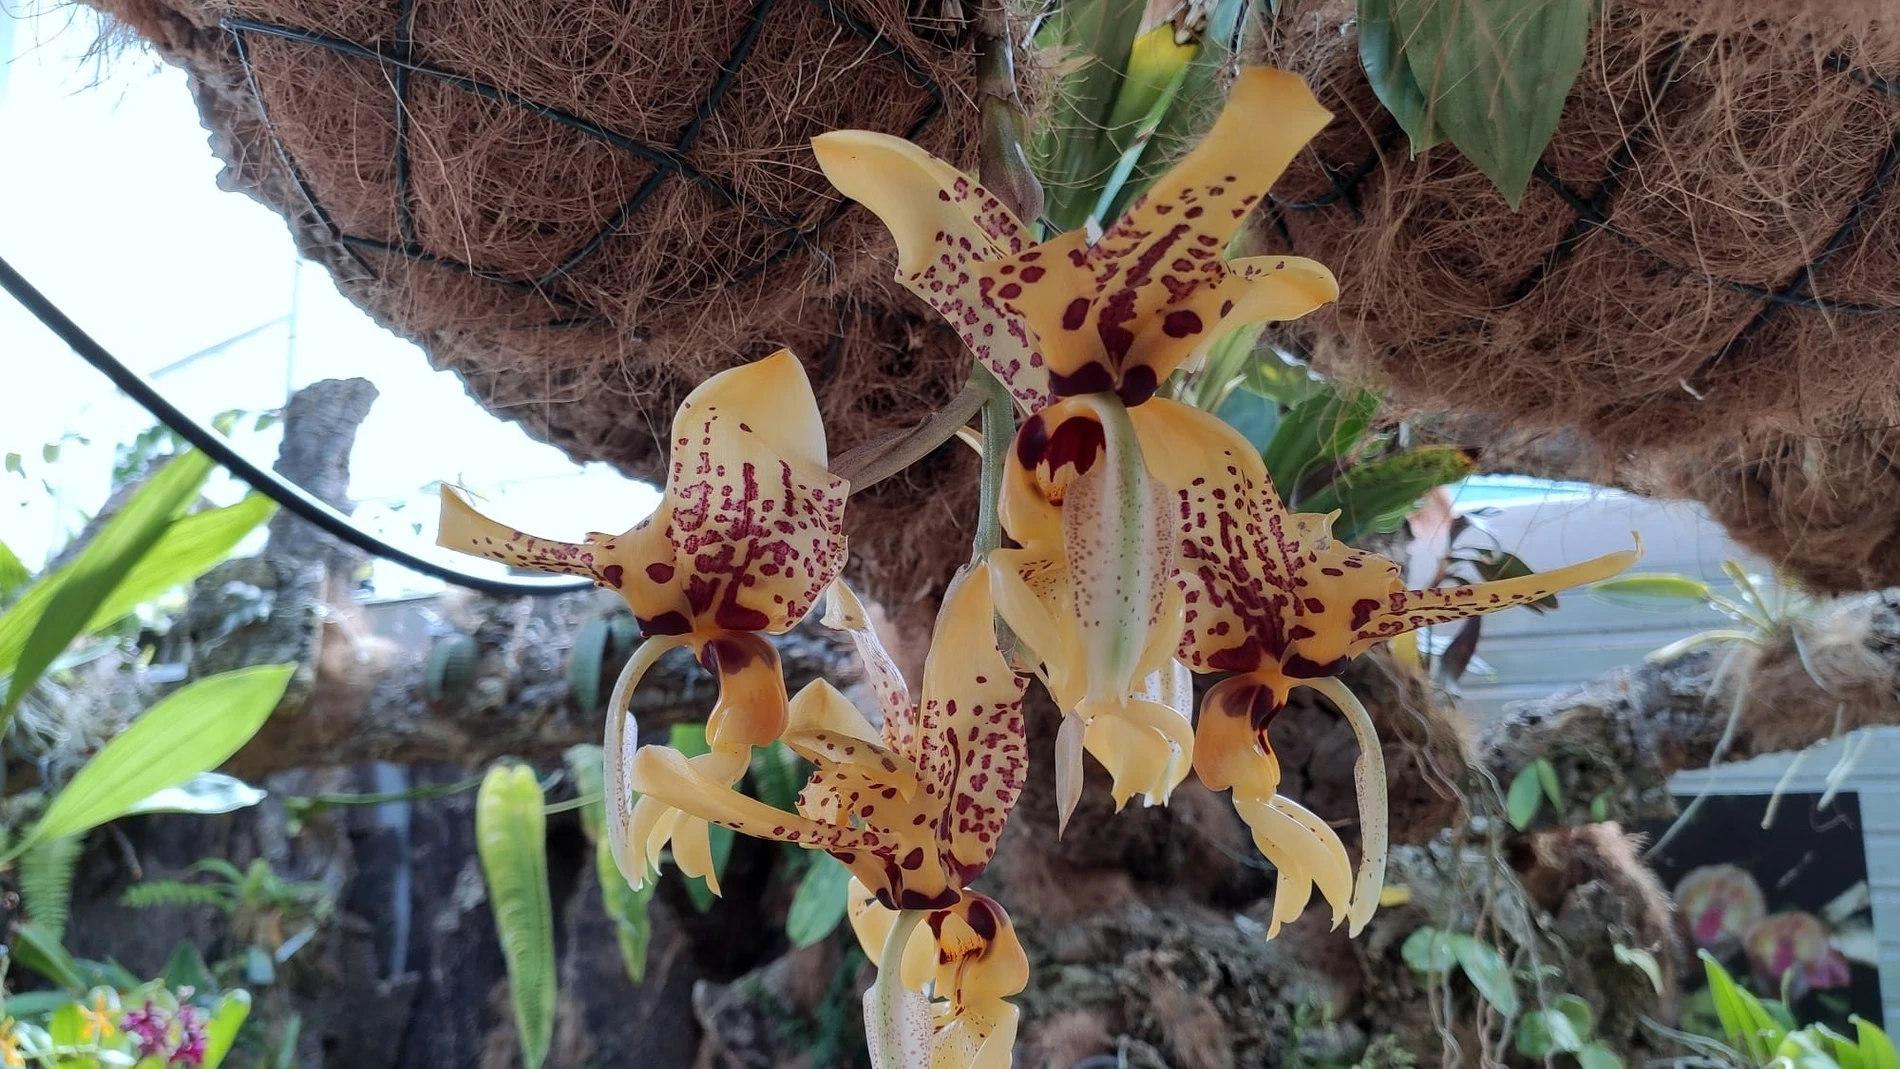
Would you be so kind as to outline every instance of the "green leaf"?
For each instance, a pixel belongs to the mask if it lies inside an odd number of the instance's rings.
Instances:
[[[1818,1022],[1809,1026],[1809,1030],[1813,1032],[1827,1055],[1839,1069],[1865,1069],[1865,1061],[1858,1043]]]
[[[1518,1052],[1530,1058],[1541,1059],[1555,1053],[1571,1053],[1579,1051],[1584,1043],[1583,1035],[1570,1017],[1554,1008],[1529,1011],[1520,1019],[1515,1037],[1515,1045]]]
[[[80,633],[90,633],[120,619],[145,602],[178,585],[194,580],[226,557],[239,542],[275,511],[275,505],[261,495],[252,495],[232,506],[195,513],[172,521],[146,555],[136,562],[87,620]],[[13,672],[27,641],[63,582],[81,562],[77,562],[41,580],[22,595],[17,603],[0,616],[0,676]],[[164,469],[169,472],[179,461]],[[152,489],[150,483],[140,493]]]
[[[37,1017],[56,1012],[63,1006],[75,1004],[79,997],[68,991],[34,991],[10,994],[5,997],[0,1013],[22,1020]]]
[[[1527,829],[1537,815],[1544,799],[1538,775],[1534,767],[1525,767],[1513,779],[1507,793],[1506,804],[1506,816],[1513,827],[1520,831]]]
[[[598,744],[577,744],[567,749],[563,755],[564,763],[574,780],[577,797],[602,799],[581,807],[580,816],[584,833],[590,841],[598,839],[604,822],[604,749]]]
[[[1215,414],[1225,422],[1241,433],[1256,450],[1264,449],[1273,437],[1281,418],[1278,406],[1263,396],[1244,389],[1232,390]]]
[[[1544,796],[1549,800],[1554,811],[1561,815],[1567,807],[1558,775],[1553,763],[1546,757],[1539,756],[1530,766],[1536,771]]]
[[[1114,206],[1114,214],[1119,216],[1139,193],[1190,149],[1211,124],[1225,103],[1225,71],[1236,57],[1232,48],[1248,6],[1247,0],[1216,0],[1204,8],[1205,24],[1200,35],[1200,42],[1174,97],[1153,132],[1136,178]]]
[[[1376,96],[1407,134],[1412,157],[1444,139],[1428,117],[1428,102],[1406,59],[1403,39],[1394,22],[1392,11],[1394,0],[1358,0],[1356,19],[1361,63]]]
[[[1665,573],[1647,573],[1622,576],[1598,582],[1588,588],[1593,597],[1618,607],[1647,611],[1680,611],[1685,608],[1708,605],[1712,591],[1707,583],[1689,576]]]
[[[1603,823],[1609,819],[1609,804],[1608,791],[1598,793],[1591,801],[1589,808],[1589,820],[1594,823]]]
[[[15,925],[12,952],[13,961],[37,973],[75,995],[81,994],[88,989],[78,964],[57,938],[34,922],[28,921]]]
[[[1240,387],[1290,408],[1332,391],[1332,387],[1322,380],[1318,379],[1305,367],[1291,362],[1272,349],[1268,348],[1259,352],[1256,359],[1246,365]]]
[[[1881,1028],[1858,1016],[1853,1016],[1849,1018],[1855,1027],[1857,1043],[1863,1060],[1863,1069],[1900,1069],[1900,1054],[1896,1054],[1895,1046],[1887,1034]]]
[[[631,979],[637,984],[644,979],[651,933],[648,907],[657,884],[650,880],[637,892],[626,882],[612,856],[610,843],[600,834],[604,819],[603,783],[604,751],[599,745],[581,744],[569,748],[563,757],[575,781],[577,794],[596,799],[580,809],[583,829],[595,846],[596,874],[601,891],[604,911],[613,922],[623,963]]]
[[[774,741],[770,746],[754,749],[749,767],[758,799],[780,810],[795,812],[800,785],[795,771],[797,758],[783,743]]]
[[[1282,420],[1262,457],[1268,472],[1284,498],[1291,502],[1303,480],[1327,463],[1352,453],[1363,443],[1379,405],[1379,397],[1370,391],[1329,389],[1295,405]]]
[[[16,855],[34,843],[62,836],[73,835],[122,816],[151,795],[221,765],[250,740],[280,702],[295,668],[294,664],[248,668],[211,676],[181,688],[140,716],[131,726],[104,746],[55,797],[42,818],[13,851]]]
[[[1579,1040],[1579,1047],[1582,1040],[1592,1036],[1594,1029],[1594,1015],[1588,1003],[1579,996],[1572,994],[1565,994],[1556,997],[1549,1004],[1549,1010],[1564,1017]],[[1573,1050],[1578,1048],[1567,1048]]]
[[[209,457],[193,452],[168,463],[105,524],[73,563],[41,583],[50,591],[37,615],[29,618],[30,632],[25,635],[15,662],[0,665],[0,671],[11,676],[4,703],[0,703],[0,731],[4,731],[15,710],[46,669],[82,631],[139,560],[151,552],[174,518],[195,500],[212,467]],[[11,625],[17,606],[0,623]]]
[[[1844,1069],[1828,1049],[1819,1026],[1788,1033],[1777,1046],[1774,1053],[1775,1065],[1784,1069]]]
[[[31,572],[18,557],[4,542],[0,542],[0,605],[9,601],[15,593],[26,586],[31,580]]]
[[[1036,173],[1045,186],[1045,216],[1060,231],[1083,226],[1119,153],[1107,129],[1146,0],[1071,0],[1054,9],[1035,38],[1038,49],[1061,72],[1054,80],[1049,107],[1039,118],[1031,154]]]
[[[1450,446],[1423,446],[1355,466],[1299,504],[1300,511],[1326,513],[1337,509],[1342,513],[1334,527],[1334,535],[1348,542],[1367,534],[1391,531],[1415,510],[1421,497],[1432,489],[1464,479],[1476,469],[1472,459],[1461,449]]]
[[[1655,955],[1646,949],[1630,947],[1619,943],[1612,946],[1616,961],[1640,970],[1650,982],[1657,995],[1664,994],[1664,981]]]
[[[787,936],[795,946],[802,948],[811,946],[823,940],[846,918],[851,871],[828,854],[817,854],[798,887],[788,913],[786,924]]]
[[[1442,974],[1450,969],[1458,960],[1452,945],[1450,934],[1431,926],[1422,926],[1411,933],[1401,947],[1401,954],[1406,963],[1415,970],[1430,975]]]
[[[239,989],[224,993],[206,1024],[205,1056],[201,1069],[218,1069],[230,1052],[251,1009],[251,997],[247,991]]]
[[[1426,97],[1426,116],[1476,167],[1490,178],[1514,210],[1519,206],[1535,166],[1557,128],[1564,102],[1582,67],[1592,15],[1591,0],[1392,0],[1391,10],[1412,74]]]
[[[18,888],[27,914],[54,940],[63,940],[69,909],[74,872],[84,843],[84,835],[70,835],[44,840],[24,852],[19,859]]]
[[[487,773],[476,799],[476,839],[509,978],[516,1028],[525,1069],[539,1069],[549,1051],[556,1008],[557,983],[554,953],[552,905],[547,875],[545,802],[542,789],[531,768],[498,764]]]
[[[1703,962],[1714,1007],[1728,1041],[1741,1048],[1758,1064],[1764,1064],[1772,1058],[1786,1031],[1758,998],[1738,987],[1729,974],[1708,951],[1702,950],[1697,953]]]
[[[1601,1043],[1592,1042],[1584,1044],[1576,1053],[1581,1069],[1625,1069],[1625,1064],[1622,1058],[1615,1052]]]
[[[82,1037],[86,1031],[86,1016],[78,1002],[69,1002],[56,1009],[47,1023],[47,1029],[51,1043],[55,1046],[76,1047],[82,1042]]]
[[[1474,938],[1467,936],[1454,939],[1452,944],[1459,963],[1467,978],[1484,998],[1496,1009],[1507,1017],[1515,1015],[1519,1008],[1518,994],[1509,964],[1495,947]]]
[[[9,452],[5,455],[4,466],[7,472],[24,477],[23,457],[19,452]]]
[[[214,991],[217,985],[206,962],[197,947],[188,941],[182,941],[176,945],[165,966],[162,977],[166,985],[175,992],[188,987],[194,991]]]
[[[1515,555],[1499,549],[1490,548],[1477,551],[1473,556],[1456,558],[1472,565],[1481,581],[1491,582],[1531,576],[1536,573],[1527,564]],[[1530,604],[1539,609],[1557,609],[1559,605],[1557,596],[1553,594]]]
[[[267,792],[232,776],[215,772],[203,772],[180,784],[162,789],[136,803],[126,811],[126,815],[146,813],[183,813],[208,815],[232,812],[260,804],[267,796]]]

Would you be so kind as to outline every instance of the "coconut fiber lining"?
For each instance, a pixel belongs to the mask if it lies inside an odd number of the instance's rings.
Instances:
[[[477,401],[581,459],[607,460],[642,478],[658,475],[667,423],[685,392],[709,374],[789,345],[807,363],[837,452],[915,424],[963,385],[970,359],[929,310],[890,283],[889,239],[875,218],[842,202],[811,161],[807,138],[826,129],[856,126],[911,137],[944,158],[975,162],[969,29],[931,4],[882,0],[93,0],[186,70],[225,172],[221,181],[284,214],[305,253],[327,265],[345,292],[389,328],[418,342],[437,366],[459,372]],[[960,519],[938,503],[965,459],[953,444],[916,471],[853,499],[853,547],[886,599],[922,594],[968,551],[941,536]]]
[[[1386,383],[1400,406],[1415,413],[1451,410],[1488,417],[1517,434],[1581,432],[1618,481],[1704,500],[1743,543],[1827,590],[1900,584],[1900,551],[1886,545],[1900,519],[1900,479],[1887,461],[1886,428],[1900,426],[1900,36],[1891,5],[1620,0],[1600,5],[1583,70],[1518,212],[1448,145],[1410,157],[1407,138],[1373,95],[1359,62],[1349,0],[1285,0],[1267,38],[1265,60],[1302,72],[1337,118],[1278,186],[1264,230],[1273,248],[1321,258],[1342,280],[1341,302],[1279,334],[1330,370]]]

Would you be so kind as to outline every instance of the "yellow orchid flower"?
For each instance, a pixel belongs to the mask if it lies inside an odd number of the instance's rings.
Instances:
[[[906,995],[898,1010],[906,1017],[887,1030],[867,1027],[874,1069],[1008,1069],[1019,1020],[1019,1009],[1005,1000],[1025,989],[1029,975],[1028,959],[1006,912],[994,899],[967,890],[952,907],[930,912],[912,931],[901,950],[900,979]],[[864,951],[874,962],[881,957],[899,917],[854,877],[849,889],[849,919]],[[881,1031],[897,1035],[896,1050],[884,1051],[878,1037]],[[867,993],[867,1020],[878,1012]]]
[[[526,569],[585,576],[623,596],[649,639],[630,659],[615,686],[607,715],[607,810],[615,859],[630,880],[646,870],[626,844],[643,842],[656,851],[671,839],[678,867],[717,890],[706,823],[643,798],[637,808],[626,786],[625,765],[637,741],[627,706],[642,674],[669,649],[687,645],[720,682],[719,697],[706,723],[710,753],[692,759],[699,774],[725,784],[737,783],[747,768],[751,748],[775,741],[787,723],[788,703],[777,651],[763,635],[785,633],[803,619],[842,568],[846,552],[842,520],[849,484],[829,471],[825,437],[814,394],[802,366],[788,350],[714,376],[689,393],[673,420],[669,474],[663,499],[654,514],[622,535],[590,534],[583,543],[551,542],[483,517],[455,488],[444,487],[440,545]]]
[[[753,836],[829,851],[888,907],[901,910],[940,910],[952,907],[993,856],[1004,822],[1020,793],[1027,764],[1020,704],[1025,685],[996,648],[988,565],[969,565],[954,581],[939,615],[924,673],[921,701],[912,706],[899,687],[880,687],[885,723],[881,733],[836,689],[821,679],[794,697],[782,742],[816,767],[791,814],[744,795],[666,747],[642,746],[630,764],[630,786],[649,800]],[[658,862],[652,839],[646,841],[649,863]],[[861,641],[876,642],[865,628]]]
[[[79,1010],[81,1017],[80,1042],[85,1043],[104,1042],[119,1032],[118,1023],[119,1007],[117,993],[107,988],[98,988],[93,991],[90,1005],[81,1004]]]
[[[1156,400],[1131,412],[1144,438],[1173,444],[1148,456],[1158,478],[1178,490],[1177,578],[1185,601],[1184,630],[1177,656],[1196,672],[1236,672],[1206,693],[1199,715],[1194,748],[1194,770],[1209,789],[1230,789],[1261,850],[1282,870],[1274,911],[1275,924],[1301,914],[1315,884],[1356,935],[1378,908],[1386,853],[1386,782],[1379,740],[1365,708],[1336,677],[1350,659],[1381,642],[1415,630],[1541,600],[1556,592],[1616,575],[1635,561],[1638,552],[1626,551],[1532,576],[1453,588],[1407,590],[1398,565],[1378,554],[1353,548],[1331,536],[1332,516],[1287,513],[1258,454],[1245,437],[1216,417],[1187,406]],[[1356,882],[1338,836],[1310,813],[1276,794],[1280,773],[1266,730],[1294,687],[1311,687],[1334,704],[1353,726],[1362,751],[1356,767],[1363,857]]]
[[[818,162],[836,187],[881,217],[897,241],[897,278],[940,312],[1029,414],[1014,443],[1001,506],[1003,526],[1020,548],[995,553],[998,608],[1040,668],[1064,715],[1055,764],[1063,825],[1080,795],[1082,752],[1091,752],[1114,774],[1117,807],[1136,794],[1162,802],[1185,774],[1190,735],[1183,707],[1147,697],[1152,683],[1177,676],[1168,659],[1179,638],[1180,605],[1173,584],[1173,487],[1143,457],[1175,445],[1140,435],[1129,414],[1150,404],[1160,381],[1200,356],[1221,334],[1243,324],[1296,318],[1338,297],[1332,273],[1315,261],[1283,256],[1225,259],[1225,249],[1293,156],[1331,118],[1295,74],[1251,67],[1238,75],[1223,112],[1199,144],[1091,244],[1081,229],[1039,243],[999,199],[950,165],[897,138],[859,131],[830,132],[812,140]]]

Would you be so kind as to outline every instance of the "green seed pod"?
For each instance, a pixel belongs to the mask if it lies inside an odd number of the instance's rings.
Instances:
[[[431,701],[458,701],[466,697],[475,681],[479,660],[479,649],[473,637],[458,632],[438,637],[429,652],[427,664],[427,689]]]
[[[603,667],[612,635],[608,620],[597,618],[587,621],[577,632],[574,645],[569,654],[566,675],[568,687],[578,707],[586,713],[600,709],[603,699]]]

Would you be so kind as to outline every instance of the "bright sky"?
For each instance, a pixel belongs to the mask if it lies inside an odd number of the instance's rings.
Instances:
[[[600,464],[582,467],[476,406],[453,374],[433,371],[418,348],[380,328],[339,294],[324,269],[299,260],[283,219],[246,197],[221,191],[215,181],[222,164],[211,153],[183,74],[142,51],[126,52],[104,67],[81,58],[94,33],[84,9],[64,6],[14,23],[0,4],[0,131],[0,254],[118,357],[155,381],[173,402],[203,421],[226,409],[275,410],[294,389],[325,378],[363,376],[382,392],[358,438],[352,472],[359,519],[395,541],[433,543],[433,481],[455,479],[487,495],[497,517],[555,538],[626,528],[652,510],[657,494]],[[73,531],[107,495],[114,448],[154,422],[8,298],[0,294],[0,454],[21,453],[28,477],[0,472],[0,538],[32,565]],[[266,466],[275,457],[276,432],[238,435],[238,447]],[[398,569],[383,569],[376,584],[385,594],[435,586]],[[56,464],[42,461],[42,447],[74,433],[92,444],[65,443]],[[252,330],[253,335],[176,370],[166,367]],[[443,559],[493,574],[501,568],[444,554]]]

